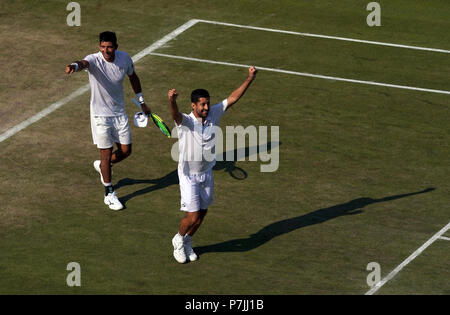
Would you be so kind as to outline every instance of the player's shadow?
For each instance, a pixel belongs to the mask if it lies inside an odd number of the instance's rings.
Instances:
[[[137,184],[152,184],[152,185],[136,191],[127,195],[120,197],[119,200],[125,205],[129,200],[138,196],[146,194],[156,190],[165,188],[179,183],[177,169],[176,169],[162,177],[154,179],[140,179],[126,178],[120,179],[114,187],[116,190],[122,187]],[[232,154],[225,152],[222,154],[222,158],[217,160],[213,170],[215,171],[219,171],[223,170],[231,175],[231,177],[238,180],[245,180],[248,176],[247,172],[243,169],[236,166],[237,157],[242,153],[235,149]],[[264,151],[269,151],[279,146],[280,142],[270,142],[264,145],[256,147],[246,147],[243,151],[243,156],[247,159],[251,153],[260,153]],[[234,159],[227,161],[227,156],[229,160],[231,155]]]
[[[241,152],[236,148],[231,155],[227,152],[224,152],[220,161],[216,161],[216,164],[212,170],[217,171],[223,170],[228,173],[235,179],[240,180],[245,180],[248,176],[247,172],[241,168],[236,166],[236,161],[241,158],[246,159],[251,156],[256,155],[261,153],[265,153],[274,149],[281,145],[281,142],[271,142],[273,141],[267,143],[260,146],[247,147]],[[232,156],[232,158],[229,157]]]
[[[177,170],[175,170],[162,177],[154,179],[138,179],[126,178],[119,180],[115,186],[114,186],[116,190],[122,187],[131,185],[142,184],[152,184],[152,185],[136,191],[124,196],[120,197],[119,199],[124,205],[131,199],[138,196],[149,193],[156,190],[165,188],[179,183],[178,177]]]
[[[340,216],[359,214],[363,212],[362,208],[371,204],[390,201],[411,196],[428,192],[435,190],[435,188],[428,188],[421,191],[385,197],[380,199],[374,199],[365,197],[352,200],[346,203],[336,205],[331,207],[319,209],[304,215],[299,216],[275,222],[268,225],[246,238],[235,239],[214,244],[193,248],[197,254],[202,254],[210,252],[243,252],[252,250],[266,243],[276,237],[304,227],[322,223]]]

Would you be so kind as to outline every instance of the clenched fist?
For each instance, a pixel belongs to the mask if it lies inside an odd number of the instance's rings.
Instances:
[[[256,67],[253,66],[248,69],[249,77],[253,79],[256,75],[258,71],[256,68]]]
[[[168,93],[168,97],[170,102],[172,102],[176,101],[176,99],[178,95],[177,91],[175,90],[177,89],[170,89]]]

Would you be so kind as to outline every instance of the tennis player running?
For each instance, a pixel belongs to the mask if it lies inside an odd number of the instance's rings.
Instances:
[[[135,72],[133,62],[130,56],[126,53],[118,50],[116,33],[107,31],[99,34],[99,52],[87,56],[82,60],[66,66],[65,71],[68,74],[85,69],[88,71],[91,90],[90,105],[91,125],[93,141],[100,150],[100,160],[94,161],[93,166],[100,175],[100,179],[105,188],[104,202],[112,210],[120,210],[124,207],[119,200],[112,184],[111,166],[123,160],[131,154],[132,146],[131,132],[125,108],[123,89],[123,82],[125,75],[128,75],[132,87],[140,103],[143,112],[149,114],[150,110],[145,103],[139,78]],[[114,143],[116,143],[117,150],[113,152]]]
[[[215,164],[215,135],[214,130],[218,127],[221,116],[234,104],[241,98],[256,76],[257,71],[256,67],[249,67],[248,76],[246,80],[222,102],[210,107],[210,96],[207,90],[201,89],[194,90],[191,94],[191,105],[192,111],[189,115],[179,112],[176,100],[178,94],[175,89],[170,89],[168,95],[171,115],[176,124],[179,141],[179,154],[178,173],[181,196],[181,210],[186,212],[185,216],[180,223],[178,233],[173,237],[172,242],[174,249],[173,255],[177,262],[184,263],[188,260],[195,261],[198,257],[192,248],[191,239],[204,220],[208,207],[214,202],[214,181],[212,169]]]

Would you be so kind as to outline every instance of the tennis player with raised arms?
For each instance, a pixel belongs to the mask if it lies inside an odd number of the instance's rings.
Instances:
[[[120,210],[124,207],[119,200],[112,184],[111,167],[129,156],[132,150],[132,142],[131,131],[125,109],[123,82],[126,74],[129,80],[144,113],[148,115],[152,112],[145,103],[139,78],[134,69],[134,65],[130,56],[125,52],[118,50],[117,38],[114,32],[106,31],[99,34],[99,52],[86,56],[83,60],[74,62],[66,66],[65,71],[68,75],[87,68],[91,90],[90,105],[91,125],[93,141],[100,151],[100,160],[94,161],[93,166],[100,175],[100,179],[105,188],[104,202],[112,210]],[[118,148],[113,153],[114,142]]]
[[[256,67],[249,67],[248,76],[244,82],[225,99],[221,102],[210,107],[210,96],[207,90],[197,89],[191,92],[191,104],[192,112],[188,115],[180,112],[176,102],[178,92],[174,89],[169,90],[168,94],[171,115],[175,122],[178,134],[179,150],[178,173],[181,197],[181,210],[186,212],[180,223],[178,233],[172,238],[172,244],[174,248],[173,255],[177,262],[184,263],[188,260],[195,261],[198,257],[192,248],[192,238],[202,223],[207,213],[208,207],[214,203],[214,181],[212,169],[215,164],[215,136],[214,131],[219,125],[220,119],[230,107],[240,99],[255,78],[257,71]]]

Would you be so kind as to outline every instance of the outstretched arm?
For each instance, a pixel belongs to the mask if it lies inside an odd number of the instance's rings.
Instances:
[[[255,78],[257,71],[258,70],[254,67],[250,67],[248,70],[248,76],[246,80],[234,91],[228,96],[227,100],[228,106],[227,104],[227,109],[229,108],[239,100],[243,95],[246,91],[247,89]]]
[[[176,123],[178,125],[180,125],[182,121],[182,114],[179,112],[178,107],[176,101],[178,94],[176,90],[177,89],[170,89],[168,93],[169,102],[170,106],[170,112],[173,119]]]
[[[80,71],[84,69],[89,68],[89,62],[85,60],[80,60],[82,61],[76,61],[69,65],[66,65],[65,69],[65,73],[67,74],[71,74],[74,72]]]

